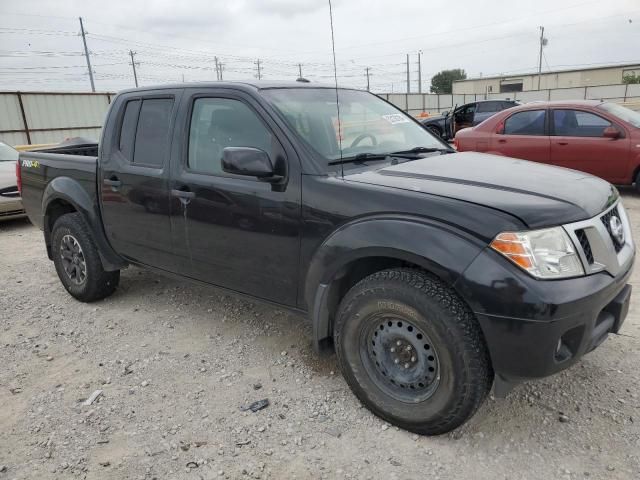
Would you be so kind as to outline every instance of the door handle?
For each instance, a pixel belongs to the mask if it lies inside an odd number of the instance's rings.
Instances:
[[[498,142],[499,143],[503,144],[508,142],[506,141],[508,140],[503,139],[499,139]]]
[[[564,146],[568,145],[568,142],[557,142],[558,145]]]
[[[178,198],[183,199],[189,200],[194,198],[195,197],[195,193],[191,191],[185,190],[172,189],[171,191],[171,195]]]
[[[107,180],[106,177],[103,181],[104,185],[111,186],[113,190],[117,189],[118,188],[122,185],[122,183],[117,177],[113,176]]]

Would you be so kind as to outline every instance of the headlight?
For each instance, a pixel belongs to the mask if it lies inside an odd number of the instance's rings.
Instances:
[[[505,232],[498,235],[491,243],[492,248],[535,277],[543,279],[554,279],[572,277],[584,275],[584,270],[581,262],[569,237],[562,227],[556,227],[541,230],[518,232]]]

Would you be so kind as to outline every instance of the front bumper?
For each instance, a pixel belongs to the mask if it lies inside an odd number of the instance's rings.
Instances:
[[[534,279],[491,250],[485,250],[474,261],[454,286],[470,305],[474,311],[483,331],[490,353],[497,380],[503,383],[513,383],[524,379],[548,376],[570,366],[605,340],[609,333],[618,333],[628,312],[631,289],[627,282],[631,274],[634,258],[633,254],[615,278],[605,272],[572,279],[544,281]]]

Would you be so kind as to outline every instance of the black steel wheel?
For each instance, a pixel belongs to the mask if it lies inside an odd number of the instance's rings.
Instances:
[[[354,393],[373,413],[398,426],[417,433],[432,435],[445,433],[456,428],[473,416],[488,394],[493,381],[493,373],[487,347],[478,322],[469,308],[453,291],[437,278],[421,270],[398,268],[374,273],[353,286],[342,300],[338,309],[334,333],[334,342],[340,367],[347,382]]]
[[[63,285],[70,294],[77,299],[84,302],[95,301],[106,297],[113,293],[119,283],[120,271],[105,271],[102,264],[95,242],[82,216],[78,213],[64,214],[56,220],[51,233],[51,249],[54,263],[58,275]]]
[[[362,331],[365,338],[360,341],[363,363],[379,388],[395,399],[406,402],[419,402],[427,399],[436,391],[440,379],[438,357],[430,337],[411,322],[397,316],[391,316],[383,314],[376,314],[377,321],[372,322],[369,328]]]

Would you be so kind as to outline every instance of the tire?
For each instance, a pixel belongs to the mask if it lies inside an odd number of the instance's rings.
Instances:
[[[374,414],[395,425],[412,432],[427,435],[443,434],[458,427],[470,418],[484,401],[492,385],[493,375],[489,354],[479,325],[469,308],[454,292],[438,279],[420,270],[401,268],[381,271],[368,276],[353,287],[340,302],[334,333],[338,361],[343,374],[352,391]]]
[[[55,222],[52,233],[52,252],[54,264],[58,275],[66,290],[76,299],[83,302],[92,302],[105,298],[114,292],[119,282],[120,276],[120,271],[105,271],[100,260],[97,247],[85,222],[79,213],[70,213],[62,216]]]
[[[636,192],[640,194],[640,172],[636,175],[635,179],[635,183],[634,187]]]

